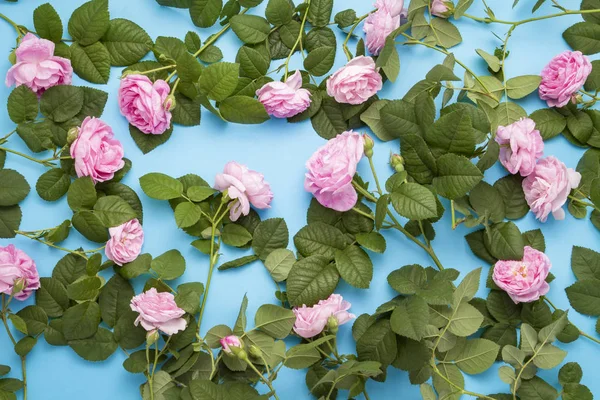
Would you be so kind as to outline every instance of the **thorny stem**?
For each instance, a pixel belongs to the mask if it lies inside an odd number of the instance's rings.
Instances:
[[[508,25],[511,25],[515,27],[531,22],[554,18],[563,16],[568,15],[589,14],[594,13],[600,13],[600,9],[591,9],[589,10],[565,10],[564,12],[547,15],[538,17],[530,18],[518,21],[507,21],[498,19],[494,17],[479,17],[473,16],[469,14],[463,14],[464,17],[480,22],[489,23],[496,23]]]
[[[40,160],[17,151],[8,148],[2,147],[0,147],[0,150],[17,155],[24,158],[37,163],[51,168],[55,167],[55,165],[51,161],[59,159],[57,158],[51,158],[43,160]]]
[[[596,342],[596,343],[600,344],[600,340],[595,338],[588,334],[580,330],[579,333],[579,335],[587,338],[592,341]],[[547,296],[542,296],[542,299],[547,302],[549,306],[556,310],[558,309]]]
[[[348,43],[358,25],[370,15],[370,13],[367,13],[356,20],[349,31],[343,44],[343,50],[349,62],[353,58],[348,48]]]
[[[307,5],[306,10],[303,17],[299,33],[295,43],[294,44],[291,49],[285,62],[285,67],[284,80],[287,80],[289,72],[289,64],[290,60],[298,45],[302,46],[301,41],[302,43],[302,37],[304,33],[304,28],[306,23],[309,10],[310,6],[311,0],[306,1]]]
[[[5,296],[6,295],[2,294],[2,309],[0,315],[8,336],[14,346],[16,346],[17,342],[10,330],[7,319],[8,305],[12,299],[12,295],[7,302]],[[20,356],[21,362],[23,382],[23,399],[27,400],[27,385],[26,362],[26,356]]]

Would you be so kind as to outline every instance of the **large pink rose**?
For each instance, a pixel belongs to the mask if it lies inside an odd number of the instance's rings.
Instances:
[[[539,95],[542,100],[546,100],[549,107],[563,107],[571,100],[574,94],[581,89],[592,70],[592,66],[588,58],[579,51],[566,51],[553,58],[547,66],[543,69],[541,74],[542,78],[539,88]]]
[[[497,286],[506,292],[516,304],[523,302],[532,302],[537,300],[542,296],[548,293],[549,289],[549,284],[545,281],[551,268],[551,263],[548,257],[544,253],[525,245],[524,252],[524,258],[520,261],[499,261],[495,264],[493,274],[493,279]]]
[[[168,83],[163,80],[158,80],[153,83],[147,76],[133,74],[125,76],[121,81],[118,96],[118,100],[121,113],[125,116],[129,123],[137,128],[144,133],[149,134],[163,134],[170,126],[171,119],[170,102],[166,100],[171,90]]]
[[[541,222],[545,222],[549,214],[552,213],[555,219],[560,220],[564,219],[565,213],[562,207],[566,202],[569,194],[572,189],[578,187],[581,179],[581,174],[565,166],[566,165],[554,157],[550,156],[538,162],[533,172],[523,180],[522,184],[526,200],[531,210]]]
[[[355,318],[355,314],[347,313],[351,306],[351,304],[343,299],[341,295],[336,294],[332,294],[328,299],[319,301],[319,303],[311,307],[304,305],[301,307],[296,307],[292,310],[296,316],[296,320],[293,329],[300,336],[306,338],[311,338],[321,333],[328,324],[330,316],[336,319],[338,326],[346,323]]]
[[[393,17],[401,16],[405,10],[403,10],[404,0],[377,0],[374,7],[380,11],[384,11],[389,14]]]
[[[307,191],[313,194],[320,204],[328,208],[344,212],[349,210],[356,204],[357,194],[352,184],[352,180],[356,172],[357,166],[364,153],[364,140],[362,136],[352,131],[348,131],[339,135],[317,150],[306,163],[307,172],[304,186]]]
[[[39,95],[49,88],[58,85],[66,85],[71,84],[73,71],[70,60],[60,57],[54,55],[55,44],[48,40],[38,38],[31,33],[27,33],[16,50],[16,64],[8,70],[6,78],[6,86],[15,86],[25,85],[35,92]]]
[[[382,78],[374,61],[371,57],[360,56],[353,59],[331,76],[327,81],[327,92],[329,96],[334,97],[337,102],[351,104],[355,105],[364,103],[381,89],[383,84]]]
[[[256,92],[258,99],[265,107],[268,114],[278,118],[290,118],[306,110],[311,105],[310,92],[306,89],[302,89],[302,77],[300,71],[296,71],[293,75],[288,78],[285,82],[276,81],[267,83]]]
[[[232,354],[232,348],[242,348],[243,346],[242,342],[241,341],[238,336],[233,335],[229,335],[221,339],[220,342],[222,348],[224,352],[228,354]]]
[[[230,211],[230,220],[235,221],[242,215],[247,215],[250,211],[250,205],[258,209],[264,209],[269,208],[273,197],[270,186],[264,179],[264,176],[256,171],[250,170],[244,165],[234,162],[230,162],[226,164],[223,173],[219,174],[215,177],[215,189],[222,192],[227,190],[230,198],[236,200]]]
[[[536,129],[535,122],[528,118],[521,118],[521,119],[505,127],[499,125],[495,140],[501,146],[499,158],[503,166],[512,174],[520,173],[524,177],[530,175],[534,170],[537,160],[543,156],[544,144],[540,132]]]
[[[40,288],[39,275],[34,261],[26,254],[11,244],[5,247],[0,247],[0,292],[10,296],[13,291],[13,287],[17,284],[23,287],[21,291],[15,294],[14,298],[21,301],[29,298],[34,291]]]
[[[453,12],[454,6],[451,0],[432,0],[430,7],[431,14],[441,18],[448,18]]]
[[[136,326],[140,324],[146,331],[151,332],[159,330],[169,336],[186,329],[187,321],[181,317],[185,314],[185,311],[179,308],[175,302],[174,295],[168,292],[159,292],[154,288],[153,288],[132,298],[130,306],[132,310],[139,313],[138,317],[135,321]]]
[[[392,32],[400,26],[400,15],[396,16],[393,16],[384,10],[379,10],[370,14],[365,21],[363,29],[366,34],[366,44],[367,48],[372,55],[378,55],[383,48],[385,44],[386,39],[390,34]]]
[[[123,148],[120,142],[114,138],[114,134],[110,126],[109,126],[101,120],[93,117],[87,117],[78,129],[78,135],[74,142],[71,144],[70,153],[75,162],[75,169],[78,177],[87,176],[91,177],[95,183],[109,180],[114,177],[114,173],[122,169],[125,164],[123,160],[124,152]]]
[[[144,240],[144,233],[141,225],[137,219],[134,219],[116,227],[109,228],[110,238],[106,245],[105,250],[106,256],[116,264],[120,266],[133,261],[138,257],[141,251]]]

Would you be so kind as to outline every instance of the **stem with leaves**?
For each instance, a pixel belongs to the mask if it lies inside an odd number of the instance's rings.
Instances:
[[[348,47],[348,43],[358,25],[369,16],[372,12],[370,12],[356,19],[356,20],[348,32],[345,40],[343,43],[342,47],[345,54],[349,62],[350,61],[351,61],[353,57],[351,52],[350,52]]]
[[[15,30],[17,34],[17,44],[18,46],[20,40],[27,32],[27,30],[13,21],[5,15],[0,13],[0,19],[2,19],[11,25]]]
[[[4,147],[0,147],[0,151],[3,151],[17,155],[31,161],[42,165],[49,168],[53,168],[57,166],[51,161],[56,161],[62,159],[58,154],[50,158],[44,159],[42,160],[32,157],[20,152]],[[11,135],[9,133],[4,139]],[[64,158],[70,158],[69,156]]]
[[[69,253],[76,255],[83,258],[87,260],[88,258],[88,254],[93,254],[98,253],[104,250],[106,246],[103,246],[95,249],[87,250],[73,250],[62,247],[54,244],[54,243],[45,240],[40,236],[53,229],[49,230],[31,231],[15,231],[16,234],[23,236],[43,244],[49,247],[53,248]]]
[[[302,38],[304,34],[305,25],[307,20],[309,10],[311,2],[311,0],[306,0],[306,5],[307,3],[306,9],[303,16],[299,33],[297,38],[289,53],[284,65],[285,65],[284,80],[287,80],[289,72],[289,63],[292,56],[298,46],[300,46],[300,51],[303,52],[302,45]]]
[[[14,347],[18,344],[10,329],[8,323],[8,319],[9,311],[8,307],[13,298],[13,294],[6,300],[5,294],[2,294],[2,308],[0,312],[0,317],[6,330],[8,336]],[[21,361],[23,384],[23,400],[27,400],[27,385],[26,362],[26,356],[20,356]]]

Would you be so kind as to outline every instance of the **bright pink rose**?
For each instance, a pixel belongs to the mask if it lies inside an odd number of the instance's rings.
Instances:
[[[168,292],[159,292],[154,288],[151,289],[132,298],[130,306],[132,310],[140,314],[134,323],[137,327],[140,323],[146,331],[151,332],[159,330],[169,336],[186,329],[187,321],[181,317],[185,314],[184,310],[180,309],[177,305],[173,294]]]
[[[287,79],[285,83],[279,81],[269,82],[256,92],[258,99],[265,107],[268,114],[278,118],[290,118],[306,110],[311,105],[310,92],[306,89],[302,89],[302,77],[300,71],[297,71]]]
[[[384,10],[379,10],[369,15],[366,20],[363,29],[366,34],[366,44],[367,48],[372,55],[378,55],[384,46],[386,39],[390,34],[392,32],[400,26],[400,15],[394,17]]]
[[[349,210],[356,204],[357,194],[352,184],[352,180],[356,172],[357,166],[364,153],[364,140],[361,135],[352,131],[347,131],[332,139],[316,151],[306,163],[307,172],[304,186],[306,191],[311,192],[322,206],[344,212]]]
[[[15,294],[14,298],[21,301],[28,299],[34,291],[40,288],[39,275],[34,261],[26,254],[11,244],[6,247],[0,247],[0,292],[10,296],[12,294],[14,286],[23,287],[21,291]]]
[[[555,219],[560,220],[564,219],[565,213],[562,207],[566,202],[569,194],[572,189],[578,187],[581,179],[581,174],[565,166],[566,165],[554,157],[550,156],[538,162],[533,172],[523,180],[522,184],[526,200],[531,210],[541,222],[545,222],[551,211]]]
[[[122,145],[114,136],[112,128],[101,120],[93,117],[86,117],[78,129],[78,136],[71,145],[70,150],[70,154],[75,162],[75,169],[78,177],[86,176],[90,176],[95,183],[109,180],[114,177],[114,173],[123,168],[124,164],[123,158],[124,152]]]
[[[16,50],[16,64],[8,70],[6,78],[6,86],[15,86],[25,85],[35,92],[40,95],[48,88],[58,85],[66,85],[71,84],[73,71],[70,60],[60,57],[54,55],[55,44],[49,40],[37,38],[33,33],[27,33]]]
[[[454,6],[451,0],[432,0],[430,7],[431,14],[441,18],[448,18],[453,12]]]
[[[535,301],[549,292],[549,284],[545,281],[551,268],[551,263],[548,257],[544,253],[525,245],[523,260],[519,261],[510,260],[508,261],[499,261],[495,264],[493,274],[493,279],[497,286],[506,292],[516,304],[523,302],[526,303]]]
[[[549,107],[563,107],[571,100],[574,94],[581,89],[592,70],[592,66],[588,58],[579,51],[566,51],[553,58],[547,66],[543,69],[541,74],[542,78],[539,88],[539,95],[542,100],[546,100]]]
[[[331,76],[327,81],[327,92],[329,96],[334,97],[337,102],[355,105],[364,103],[381,89],[383,84],[382,78],[374,61],[371,57],[360,56],[353,59]]]
[[[250,211],[250,205],[258,209],[263,209],[270,208],[270,204],[273,198],[273,194],[269,184],[264,181],[264,176],[256,171],[250,170],[244,165],[234,162],[230,162],[226,164],[223,174],[218,174],[215,178],[215,189],[222,192],[227,190],[230,198],[236,200],[233,205],[230,211],[230,220],[235,221],[242,215],[247,215]]]
[[[293,310],[296,316],[296,320],[293,329],[300,336],[306,338],[311,338],[321,333],[328,324],[330,318],[335,318],[338,326],[342,325],[355,318],[355,315],[347,312],[352,305],[348,302],[343,300],[342,296],[333,293],[328,299],[319,301],[319,303],[311,307],[304,305],[301,307],[295,307]]]
[[[544,144],[540,132],[536,129],[535,122],[528,118],[521,118],[521,119],[505,127],[499,125],[495,140],[501,146],[499,158],[503,166],[512,174],[520,173],[524,177],[530,175],[534,170],[537,160],[543,156],[543,152]]]
[[[228,354],[232,354],[232,348],[242,348],[243,346],[241,341],[238,336],[232,335],[230,335],[225,337],[220,340],[220,343],[224,352]]]
[[[144,233],[141,225],[137,219],[134,219],[116,227],[109,228],[109,232],[111,237],[106,244],[105,252],[107,257],[118,265],[120,266],[133,261],[140,255],[144,239]]]
[[[375,8],[380,11],[384,11],[389,14],[393,17],[401,16],[401,14],[406,10],[403,10],[404,0],[377,0],[375,4]]]
[[[128,75],[121,80],[118,96],[118,100],[121,113],[125,116],[129,123],[137,128],[144,133],[157,135],[162,134],[169,129],[172,115],[169,110],[171,103],[166,100],[171,90],[169,84],[163,80],[158,80],[154,83],[145,75],[134,75]]]

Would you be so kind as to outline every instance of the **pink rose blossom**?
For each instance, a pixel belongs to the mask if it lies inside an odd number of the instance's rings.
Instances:
[[[432,0],[430,7],[431,14],[441,18],[448,18],[452,14],[454,7],[452,1],[448,0]]]
[[[311,94],[307,89],[302,89],[302,77],[300,71],[297,71],[287,79],[286,82],[274,81],[266,84],[256,92],[258,99],[265,107],[268,114],[278,118],[290,118],[304,111],[310,106],[311,102],[310,98]]]
[[[521,119],[505,127],[499,125],[495,140],[501,146],[499,158],[503,166],[512,174],[520,173],[524,177],[530,175],[534,170],[537,160],[543,156],[543,152],[544,144],[540,132],[536,129],[535,122],[528,118],[521,118]]]
[[[0,292],[10,296],[13,291],[13,287],[17,284],[23,285],[23,289],[14,295],[14,298],[21,301],[28,299],[34,291],[40,288],[40,284],[39,275],[34,261],[26,254],[11,244],[5,247],[0,247]]]
[[[327,81],[327,92],[329,96],[334,97],[337,102],[355,105],[364,103],[381,89],[383,84],[382,78],[374,61],[371,57],[360,56],[353,59],[331,76]]]
[[[403,9],[404,4],[404,0],[377,0],[375,4],[375,8],[380,11],[384,11],[393,17],[402,16],[400,15],[407,10]]]
[[[40,95],[48,88],[59,85],[67,85],[71,84],[73,71],[70,60],[58,56],[54,56],[55,44],[49,40],[37,38],[33,33],[27,33],[22,40],[15,52],[17,63],[8,70],[6,78],[6,86],[15,86],[25,85],[35,92]]]
[[[220,340],[220,343],[224,352],[228,354],[232,354],[232,348],[242,348],[243,346],[241,341],[238,336],[232,335],[230,335],[225,337]]]
[[[109,180],[114,177],[114,173],[123,168],[125,164],[123,160],[124,152],[123,148],[120,142],[114,138],[114,134],[110,126],[99,119],[91,117],[86,117],[78,129],[78,135],[74,142],[71,144],[70,153],[75,162],[75,169],[78,177],[86,176],[90,176],[95,183]]]
[[[322,206],[344,212],[349,210],[356,204],[357,194],[352,184],[352,180],[356,172],[357,166],[364,153],[364,140],[361,135],[352,131],[347,131],[332,139],[316,151],[306,163],[307,172],[304,186],[306,191],[311,192]]]
[[[390,34],[392,32],[400,26],[400,15],[394,17],[384,10],[379,10],[369,15],[365,21],[363,29],[366,34],[366,44],[367,48],[372,55],[378,55],[385,45],[386,39]]]
[[[171,89],[168,83],[163,80],[158,80],[154,83],[145,75],[134,75],[128,75],[121,80],[118,96],[118,100],[121,113],[134,126],[144,133],[157,135],[162,134],[170,127],[171,118],[170,103],[167,99]]]
[[[581,89],[592,70],[592,66],[588,58],[579,51],[566,51],[553,58],[547,66],[543,69],[541,74],[542,78],[539,88],[539,95],[542,100],[546,100],[549,107],[563,107],[573,98],[574,94]]]
[[[105,252],[107,257],[121,267],[124,264],[134,261],[140,254],[144,239],[144,233],[141,225],[137,219],[134,219],[116,227],[109,228],[109,232],[111,237],[106,244]]]
[[[132,310],[140,314],[134,323],[137,327],[140,323],[144,329],[149,332],[159,330],[169,336],[186,329],[187,321],[181,317],[185,314],[185,311],[179,308],[175,301],[174,295],[168,292],[158,292],[154,287],[147,291],[136,296],[131,301],[130,306]]]
[[[237,221],[241,215],[248,215],[250,211],[250,205],[258,209],[265,209],[269,208],[273,197],[269,183],[264,180],[264,176],[256,171],[250,170],[244,165],[234,162],[230,162],[226,164],[223,173],[219,174],[215,177],[215,189],[222,192],[227,190],[230,198],[236,200],[230,211],[230,220]]]
[[[561,220],[565,218],[565,213],[562,207],[566,202],[569,194],[572,189],[578,187],[581,179],[581,174],[565,166],[566,165],[554,157],[550,156],[538,162],[533,172],[523,180],[522,184],[526,200],[531,210],[541,222],[545,222],[551,212],[556,220]]]
[[[510,260],[508,261],[499,261],[495,264],[493,272],[493,279],[497,286],[506,292],[516,304],[523,302],[526,303],[535,301],[549,292],[549,284],[545,281],[551,268],[551,263],[548,257],[544,253],[525,245],[523,260],[519,261]]]
[[[293,330],[300,336],[306,338],[311,338],[321,333],[327,325],[330,317],[335,318],[338,326],[347,323],[356,316],[347,312],[352,305],[348,302],[343,300],[342,296],[337,294],[332,294],[328,299],[319,301],[319,303],[311,307],[304,305],[301,307],[295,307],[293,310],[296,316],[296,321]]]

